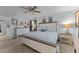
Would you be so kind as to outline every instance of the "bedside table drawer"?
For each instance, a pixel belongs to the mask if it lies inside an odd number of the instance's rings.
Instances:
[[[72,35],[69,35],[65,34],[67,35],[62,35],[58,36],[60,37],[60,42],[72,44],[73,43],[73,39]]]

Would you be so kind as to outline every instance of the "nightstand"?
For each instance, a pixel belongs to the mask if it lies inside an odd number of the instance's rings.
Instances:
[[[73,44],[73,36],[71,34],[67,34],[61,33],[60,35],[59,33],[60,42],[64,43]]]

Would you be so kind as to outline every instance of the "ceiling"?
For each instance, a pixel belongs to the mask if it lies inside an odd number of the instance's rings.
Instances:
[[[23,17],[27,18],[40,17],[49,15],[63,12],[74,10],[79,8],[78,6],[38,6],[37,10],[41,11],[41,13],[37,14],[39,13],[37,13],[33,15],[32,14],[28,12],[29,13],[24,13],[24,11],[27,11],[19,6],[0,6],[0,16],[11,17]],[[26,5],[26,7],[27,7],[27,6]]]

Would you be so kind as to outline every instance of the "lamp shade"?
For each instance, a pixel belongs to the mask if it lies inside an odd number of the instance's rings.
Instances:
[[[64,24],[64,28],[71,28],[72,26],[72,24]]]

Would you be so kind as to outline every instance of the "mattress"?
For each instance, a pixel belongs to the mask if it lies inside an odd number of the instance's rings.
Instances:
[[[58,37],[58,33],[56,32],[41,32],[37,31],[35,32],[28,32],[24,34],[18,36],[18,37],[22,37],[33,40],[46,44],[56,47]]]

